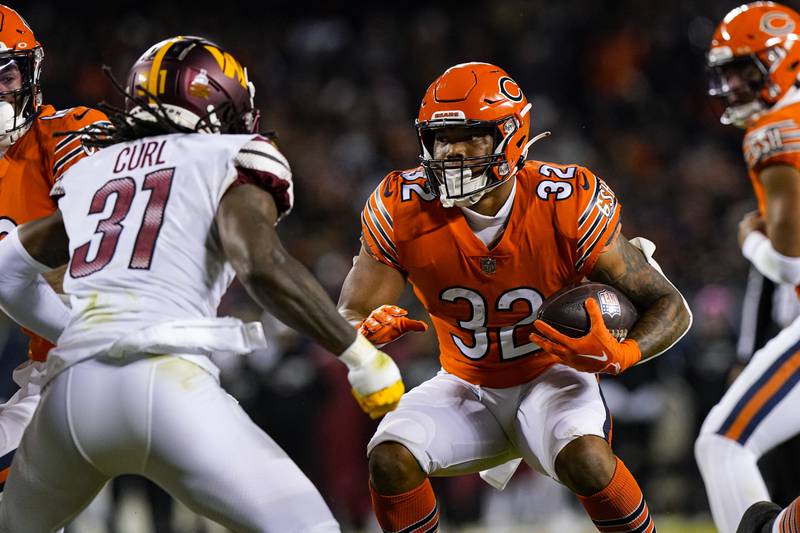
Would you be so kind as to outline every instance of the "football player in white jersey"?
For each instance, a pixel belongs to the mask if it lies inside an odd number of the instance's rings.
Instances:
[[[255,425],[217,382],[218,371],[207,355],[217,350],[245,353],[265,344],[260,325],[215,316],[219,300],[235,274],[258,303],[341,358],[350,370],[348,376],[358,402],[374,418],[395,407],[404,389],[397,366],[342,319],[324,291],[305,268],[284,250],[273,226],[293,205],[290,165],[271,141],[254,133],[258,120],[245,68],[219,46],[198,37],[177,37],[153,45],[131,69],[126,90],[126,109],[106,108],[115,127],[96,130],[89,141],[107,147],[69,170],[53,189],[60,211],[20,227],[0,243],[0,303],[14,320],[59,344],[50,354],[42,402],[26,432],[10,474],[0,509],[0,532],[46,533],[63,525],[79,512],[111,477],[136,473],[151,479],[194,510],[237,532],[337,532],[340,528],[317,490],[272,439]],[[70,257],[63,286],[72,303],[69,311],[43,281],[40,274]]]

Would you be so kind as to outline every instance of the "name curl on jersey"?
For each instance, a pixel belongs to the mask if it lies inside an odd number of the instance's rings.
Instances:
[[[155,165],[164,164],[165,160],[162,159],[162,154],[166,139],[158,141],[151,141],[144,143],[137,143],[126,147],[121,150],[116,159],[113,172],[118,173],[125,171],[132,171],[138,168]]]

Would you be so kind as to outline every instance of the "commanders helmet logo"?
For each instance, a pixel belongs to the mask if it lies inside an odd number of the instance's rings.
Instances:
[[[210,92],[209,91],[209,81],[206,69],[201,69],[199,73],[196,74],[189,86],[188,92],[191,95],[198,98],[209,99]]]

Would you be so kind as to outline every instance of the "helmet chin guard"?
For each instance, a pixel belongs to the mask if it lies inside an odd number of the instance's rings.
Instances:
[[[488,180],[485,170],[476,176],[473,177],[471,168],[445,168],[443,182],[439,185],[440,201],[444,207],[450,207],[454,206],[463,207],[467,207],[475,204],[483,197],[487,190],[485,185]],[[471,194],[470,191],[478,191]]]
[[[30,121],[19,126],[16,125],[23,119],[15,113],[15,109],[13,105],[4,101],[0,101],[0,131],[6,132],[0,134],[0,153],[3,153],[28,131],[30,125]]]

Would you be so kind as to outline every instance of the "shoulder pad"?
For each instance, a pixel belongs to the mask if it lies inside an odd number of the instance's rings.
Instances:
[[[291,179],[291,171],[289,163],[284,156],[273,143],[266,139],[259,136],[245,143],[236,155],[234,159],[234,165],[239,168],[271,173],[283,179]]]
[[[62,127],[69,130],[99,122],[109,123],[106,115],[99,110],[81,106],[56,111],[48,115],[40,115],[38,118],[43,124],[51,128]]]
[[[382,194],[388,198],[396,194],[400,202],[406,202],[414,200],[421,200],[425,202],[429,202],[435,200],[438,196],[436,192],[431,190],[424,171],[421,166],[416,168],[402,171],[395,171],[386,176],[382,183]]]
[[[800,126],[793,118],[777,116],[768,121],[762,120],[754,127],[748,130],[743,141],[743,153],[749,168],[754,169],[762,164],[769,163],[771,159],[787,154],[800,153]]]
[[[589,190],[594,187],[594,175],[585,168],[576,164],[564,164],[536,161],[528,161],[523,168],[527,175],[536,182],[536,197],[542,200],[566,200],[582,190]]]

